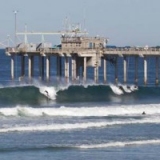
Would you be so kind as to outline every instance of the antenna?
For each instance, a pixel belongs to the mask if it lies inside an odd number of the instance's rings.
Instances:
[[[27,34],[27,24],[25,24],[25,30],[24,39],[24,43],[27,44],[28,43]]]
[[[7,35],[7,45],[9,48],[9,45],[10,35]]]
[[[86,29],[86,8],[84,6],[83,14],[84,22],[83,26],[84,24],[84,32]]]
[[[16,47],[17,45],[17,16],[18,10],[14,10],[13,12],[15,16],[15,54],[17,51]],[[14,79],[14,68],[12,71],[13,75],[12,79]],[[18,59],[16,55],[16,57],[16,67],[17,65],[17,63]],[[17,67],[16,68],[16,78],[17,76]]]
[[[65,31],[68,31],[68,16],[67,18],[66,16],[65,21],[64,27]]]
[[[13,12],[15,16],[15,48],[17,44],[17,16],[18,10],[14,10]]]

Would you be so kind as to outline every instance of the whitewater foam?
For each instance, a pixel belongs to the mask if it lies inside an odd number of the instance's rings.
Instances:
[[[110,106],[104,106],[86,107],[88,106],[82,107],[68,107],[62,106],[58,108],[35,108],[27,106],[19,106],[8,108],[0,108],[0,111],[1,115],[8,116],[23,116],[21,115],[30,116],[42,116],[46,115],[51,116],[61,116],[80,117],[88,117],[93,116],[97,117],[112,116],[141,116],[141,115],[145,110],[146,115],[144,116],[158,116],[160,113],[160,104],[149,104],[145,105],[130,105]]]
[[[56,124],[57,123],[51,124],[41,125],[19,126],[16,123],[16,126],[9,126],[2,128],[0,128],[0,132],[2,133],[7,132],[16,132],[14,131],[21,132],[25,132],[42,131],[59,131],[64,130],[62,131],[75,130],[83,129],[94,128],[100,128],[109,126],[118,125],[122,125],[144,124],[160,124],[160,118],[154,118],[156,119],[151,118],[147,118],[149,119],[135,120],[121,120],[109,122],[106,121],[102,122],[95,122],[77,123],[72,123]]]
[[[118,95],[122,95],[123,93],[123,92],[118,86],[111,84],[110,87],[114,93]]]
[[[127,93],[131,93],[132,92],[126,85],[122,85],[123,90]]]
[[[48,98],[52,100],[55,100],[57,95],[57,92],[66,90],[72,85],[69,83],[65,85],[60,84],[57,86],[47,86],[40,84],[35,86],[39,88],[40,93],[44,95]]]
[[[19,126],[7,128],[4,128],[0,129],[0,131],[1,133],[6,132],[13,132],[15,131],[20,132],[39,131],[52,131],[67,130],[79,129],[83,129],[95,127],[105,126],[106,124],[103,122],[96,123],[92,122],[87,122],[89,123],[83,123],[67,124],[59,124],[43,125],[39,125],[35,126],[37,125],[31,126]]]
[[[55,89],[55,87],[53,87],[41,86],[39,89],[40,93],[44,95],[48,98],[52,100],[55,100],[56,98],[57,93]]]
[[[137,141],[133,141],[119,142],[113,142],[98,144],[82,145],[78,146],[78,148],[85,149],[90,149],[99,148],[103,148],[118,147],[124,147],[134,145],[152,145],[150,144],[155,145],[160,144],[160,140],[141,140]]]

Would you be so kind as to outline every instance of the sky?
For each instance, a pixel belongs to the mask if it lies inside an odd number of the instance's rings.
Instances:
[[[10,35],[12,39],[14,39],[15,21],[15,16],[13,12],[14,10],[18,10],[17,17],[17,31],[23,31],[26,23],[29,31],[41,31],[43,32],[64,30],[66,16],[71,24],[81,23],[89,33],[89,36],[96,36],[98,35],[109,39],[108,45],[125,46],[146,46],[144,45],[155,46],[160,45],[160,0],[0,0],[0,42],[1,42],[7,39],[7,35]],[[58,43],[60,40],[58,36],[48,36],[44,38],[47,41],[51,41],[54,43]],[[30,42],[35,41],[35,39],[40,41],[41,38],[36,36],[36,38],[30,35],[29,40]]]

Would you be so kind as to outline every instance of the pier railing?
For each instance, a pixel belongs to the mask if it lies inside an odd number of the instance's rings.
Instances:
[[[96,53],[102,56],[105,55],[137,55],[141,56],[145,55],[152,56],[156,55],[160,55],[160,48],[152,47],[146,49],[146,48],[139,47],[138,49],[137,47],[131,48],[123,48],[119,47],[115,48],[102,48],[98,49],[94,48],[58,48],[39,48],[35,50],[31,50],[25,47],[23,48],[7,47],[6,49],[6,53],[15,54],[24,54],[28,53],[44,55],[42,54],[59,54],[61,55],[66,53],[66,54],[70,55],[74,54],[78,54],[79,56],[86,55],[91,56],[96,54]]]

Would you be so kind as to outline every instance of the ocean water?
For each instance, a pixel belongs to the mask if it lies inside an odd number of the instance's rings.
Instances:
[[[128,59],[128,84],[129,88],[122,84],[123,80],[123,72],[120,68],[123,66],[121,58],[118,63],[119,69],[119,84],[121,89],[112,84],[114,80],[114,66],[108,63],[107,65],[108,80],[108,84],[103,84],[102,68],[100,68],[100,75],[98,85],[93,82],[93,68],[88,68],[88,80],[86,84],[66,84],[62,78],[61,83],[56,83],[56,78],[52,75],[50,83],[43,82],[38,79],[38,70],[36,67],[37,60],[35,60],[35,78],[29,83],[26,77],[22,83],[18,81],[20,69],[20,64],[19,57],[16,58],[15,67],[15,81],[10,81],[10,58],[5,55],[4,50],[0,50],[0,55],[0,142],[0,160],[15,160],[19,159],[28,160],[46,160],[53,159],[58,160],[62,159],[69,160],[91,160],[96,159],[107,160],[137,160],[141,159],[150,160],[159,160],[160,154],[160,87],[154,85],[155,81],[155,65],[154,58],[148,58],[148,86],[143,86],[143,59],[139,58],[139,68],[138,75],[139,79],[138,88],[134,88],[134,58]],[[55,61],[52,57],[52,67],[51,74],[55,76]],[[46,94],[47,90],[49,99]],[[27,66],[26,73],[27,75]]]

